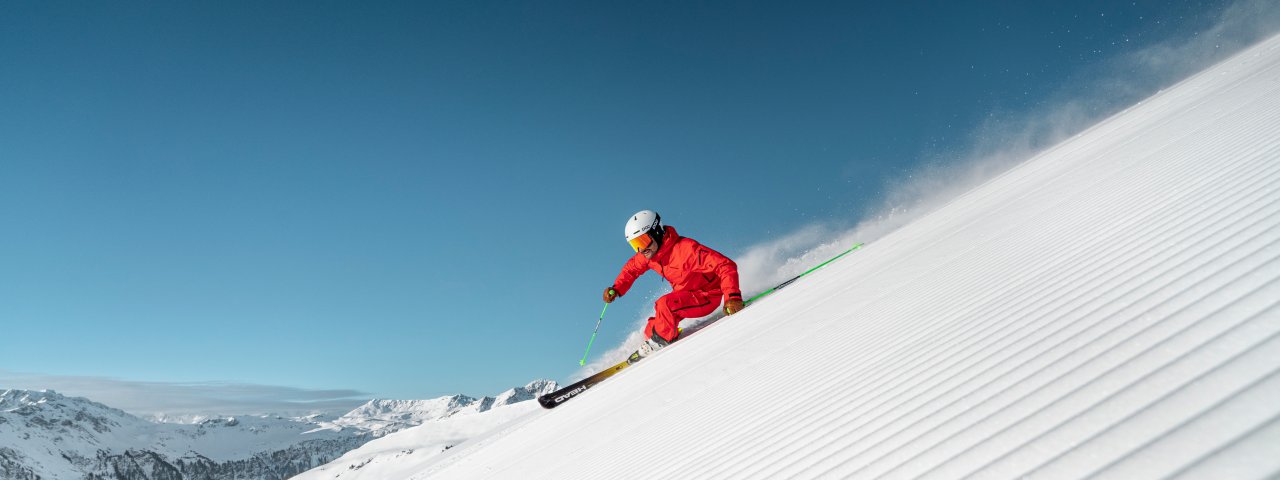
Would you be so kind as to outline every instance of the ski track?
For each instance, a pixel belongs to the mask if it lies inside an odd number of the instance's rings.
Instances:
[[[675,344],[554,410],[535,413],[508,428],[460,446],[414,474],[413,478],[1019,478],[1265,478],[1280,475],[1280,134],[1280,42],[1277,35],[1152,97],[1013,168],[928,215],[813,273],[706,332]]]

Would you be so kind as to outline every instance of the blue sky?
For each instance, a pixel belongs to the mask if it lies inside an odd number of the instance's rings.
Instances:
[[[601,307],[599,296],[631,253],[620,232],[629,214],[653,208],[679,230],[732,257],[816,224],[837,231],[884,213],[920,172],[968,163],[1015,143],[1025,152],[1145,96],[1274,29],[1274,9],[1265,2],[1064,2],[528,2],[163,2],[7,2],[0,10],[0,187],[0,383],[38,389],[41,377],[77,395],[75,378],[139,385],[250,385],[362,397],[425,398],[448,394],[490,395],[537,378],[565,379],[573,374]],[[652,274],[609,311],[596,346],[620,344],[663,286]]]

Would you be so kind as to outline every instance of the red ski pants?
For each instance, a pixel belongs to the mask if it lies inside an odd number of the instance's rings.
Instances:
[[[674,291],[659,298],[655,305],[656,313],[654,317],[650,317],[644,331],[645,338],[651,338],[655,332],[663,339],[669,342],[674,340],[678,335],[678,325],[681,320],[688,318],[697,318],[709,315],[718,307],[723,293],[717,292],[691,291]]]

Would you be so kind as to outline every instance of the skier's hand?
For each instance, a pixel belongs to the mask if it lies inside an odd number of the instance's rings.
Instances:
[[[741,299],[733,298],[726,301],[723,309],[726,315],[732,315],[736,313],[744,308],[744,303]]]
[[[604,292],[603,299],[605,303],[610,303],[615,300],[619,296],[617,291],[611,286],[606,288]]]

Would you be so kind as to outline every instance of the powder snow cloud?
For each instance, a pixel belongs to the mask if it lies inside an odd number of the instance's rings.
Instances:
[[[1206,21],[1207,27],[1191,37],[1173,39],[1118,56],[1083,74],[1089,81],[1075,82],[1050,96],[1047,106],[1022,114],[995,114],[968,134],[968,149],[958,154],[923,153],[921,166],[886,184],[882,205],[869,211],[852,228],[844,217],[811,224],[789,234],[753,246],[736,255],[745,291],[757,292],[799,274],[859,242],[869,243],[931,212],[1041,152],[1162,89],[1280,31],[1280,4],[1269,0],[1243,0],[1230,4],[1217,18]]]

